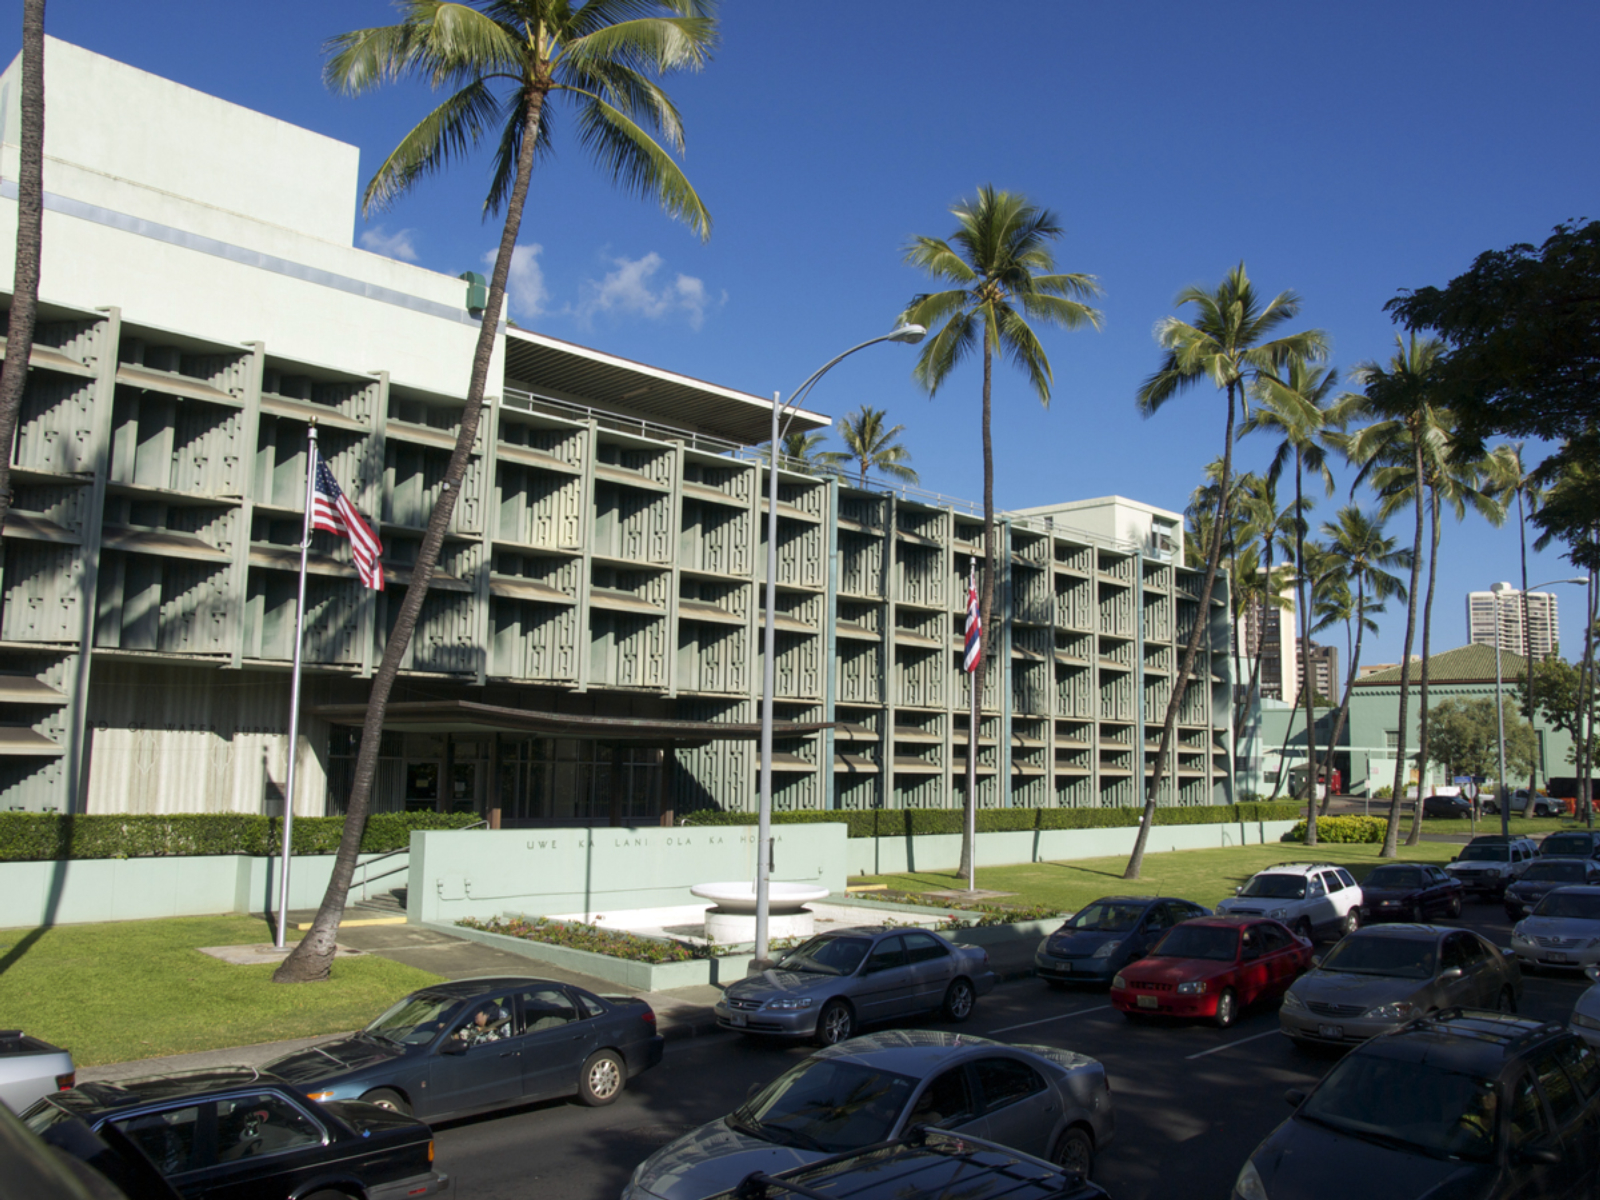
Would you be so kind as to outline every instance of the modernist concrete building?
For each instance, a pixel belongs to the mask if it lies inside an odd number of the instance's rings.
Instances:
[[[331,470],[382,534],[389,588],[379,595],[358,586],[345,544],[319,533],[313,543],[296,813],[340,811],[369,686],[453,442],[478,324],[468,283],[352,248],[357,150],[51,39],[42,312],[15,447],[0,593],[0,793],[9,809],[104,812],[269,811],[281,802],[307,424],[315,420]],[[770,401],[510,327],[497,340],[488,407],[448,541],[390,708],[375,806],[476,810],[496,823],[651,822],[705,806],[752,808],[755,796],[766,468],[751,447],[767,434]],[[975,741],[982,804],[1101,806],[1137,803],[1184,635],[1201,619],[1215,642],[1187,696],[1167,804],[1229,799],[1226,581],[1201,615],[1197,574],[1183,568],[1179,517],[1116,498],[1008,517],[984,715],[974,738],[960,653],[967,558],[980,551],[981,521],[970,507],[903,490],[861,488],[783,468],[779,509],[776,804],[781,808],[958,805]],[[1,174],[16,178],[18,65],[0,77]],[[0,262],[10,271],[15,188],[0,192]],[[802,412],[798,428],[823,428],[827,418]]]

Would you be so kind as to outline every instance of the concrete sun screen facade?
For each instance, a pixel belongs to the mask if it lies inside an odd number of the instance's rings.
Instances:
[[[41,316],[16,442],[0,597],[0,793],[7,808],[64,812],[273,812],[283,799],[290,659],[309,422],[336,479],[383,539],[387,591],[360,588],[346,543],[318,533],[312,543],[295,813],[341,812],[370,684],[453,443],[479,324],[470,283],[353,248],[357,150],[52,39]],[[496,825],[657,824],[701,808],[752,809],[756,790],[766,467],[754,446],[767,436],[769,400],[506,326],[497,339],[483,424],[444,551],[390,707],[374,796],[375,809],[474,810]],[[1179,516],[1115,497],[1003,516],[1000,589],[980,726],[973,737],[961,661],[963,580],[982,533],[974,507],[907,489],[861,488],[780,465],[775,801],[779,809],[958,806],[974,742],[982,805],[1130,805],[1140,801],[1183,636],[1202,619],[1210,640],[1189,690],[1162,803],[1215,803],[1231,799],[1226,579],[1201,615],[1198,572],[1183,568]],[[0,75],[0,175],[16,178],[18,65]],[[0,273],[11,266],[15,185],[0,185]],[[802,411],[797,428],[824,428],[828,418]]]

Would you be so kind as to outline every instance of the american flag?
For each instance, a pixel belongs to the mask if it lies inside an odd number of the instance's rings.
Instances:
[[[970,569],[967,609],[967,620],[965,630],[965,650],[963,669],[970,674],[975,670],[981,656],[981,639],[982,629],[979,599],[976,587],[975,560]]]
[[[354,563],[361,581],[367,587],[380,591],[384,590],[384,578],[380,560],[382,549],[379,541],[341,490],[321,456],[313,448],[314,476],[311,527],[350,539]]]

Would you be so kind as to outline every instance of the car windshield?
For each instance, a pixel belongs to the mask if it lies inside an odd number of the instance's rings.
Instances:
[[[1591,849],[1590,839],[1582,835],[1566,835],[1558,834],[1547,837],[1541,846],[1541,854],[1553,856],[1564,855],[1579,857],[1587,857]]]
[[[1105,932],[1109,933],[1126,932],[1134,928],[1145,911],[1145,905],[1097,901],[1085,907],[1063,925],[1063,929],[1086,932]]]
[[[1356,1053],[1336,1065],[1295,1116],[1377,1144],[1441,1158],[1491,1159],[1494,1142],[1498,1096],[1492,1081],[1430,1065]]]
[[[1377,975],[1426,980],[1434,975],[1437,948],[1432,940],[1428,940],[1362,934],[1341,939],[1321,962],[1321,971]]]
[[[1556,890],[1546,895],[1534,912],[1534,916],[1586,920],[1600,920],[1600,893],[1577,892],[1565,890]]]
[[[430,995],[425,993],[403,999],[365,1028],[364,1032],[371,1037],[398,1045],[426,1045],[448,1026],[450,1016],[462,1003],[461,998]]]
[[[1495,861],[1500,862],[1507,861],[1510,856],[1509,846],[1502,845],[1494,845],[1468,846],[1460,853],[1459,861]]]
[[[1223,926],[1185,924],[1174,927],[1152,952],[1150,957],[1196,958],[1231,962],[1236,958],[1239,938],[1239,929]]]
[[[1276,874],[1258,874],[1249,880],[1240,893],[1241,896],[1280,899],[1303,899],[1306,895],[1306,880],[1304,876]]]
[[[1422,886],[1421,872],[1418,868],[1403,866],[1387,866],[1378,868],[1371,872],[1364,883],[1365,887],[1385,889],[1414,889]]]
[[[783,956],[777,964],[781,970],[830,975],[850,975],[858,967],[871,945],[868,939],[856,937],[817,936]]]
[[[1581,861],[1563,861],[1537,862],[1530,865],[1521,877],[1523,881],[1544,881],[1583,882],[1586,876],[1586,867]]]
[[[727,1119],[732,1126],[763,1139],[831,1154],[842,1152],[886,1140],[917,1083],[912,1078],[833,1059],[811,1058],[783,1074]]]

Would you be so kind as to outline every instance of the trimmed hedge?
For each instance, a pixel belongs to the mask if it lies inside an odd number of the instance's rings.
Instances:
[[[281,819],[252,814],[82,815],[0,812],[0,862],[210,855],[270,856],[281,852]],[[460,828],[480,820],[474,814],[380,813],[370,815],[363,836],[362,851],[373,853],[406,848],[411,831]],[[330,854],[336,851],[344,828],[344,817],[296,818],[291,828],[294,854]]]
[[[1388,826],[1387,818],[1349,815],[1319,817],[1317,824],[1319,842],[1350,844],[1378,844],[1384,841]],[[1286,842],[1305,842],[1308,824],[1302,819],[1281,839]]]
[[[774,824],[833,822],[846,824],[849,838],[885,837],[930,834],[960,834],[963,829],[963,812],[959,809],[876,809],[868,810],[800,811],[774,812]],[[979,833],[1128,827],[1139,825],[1143,806],[1104,808],[1027,808],[981,809],[974,816]],[[1157,807],[1154,825],[1219,824],[1293,819],[1302,809],[1295,803],[1243,803],[1235,805]],[[686,825],[729,826],[757,824],[756,813],[704,810],[687,816]]]

